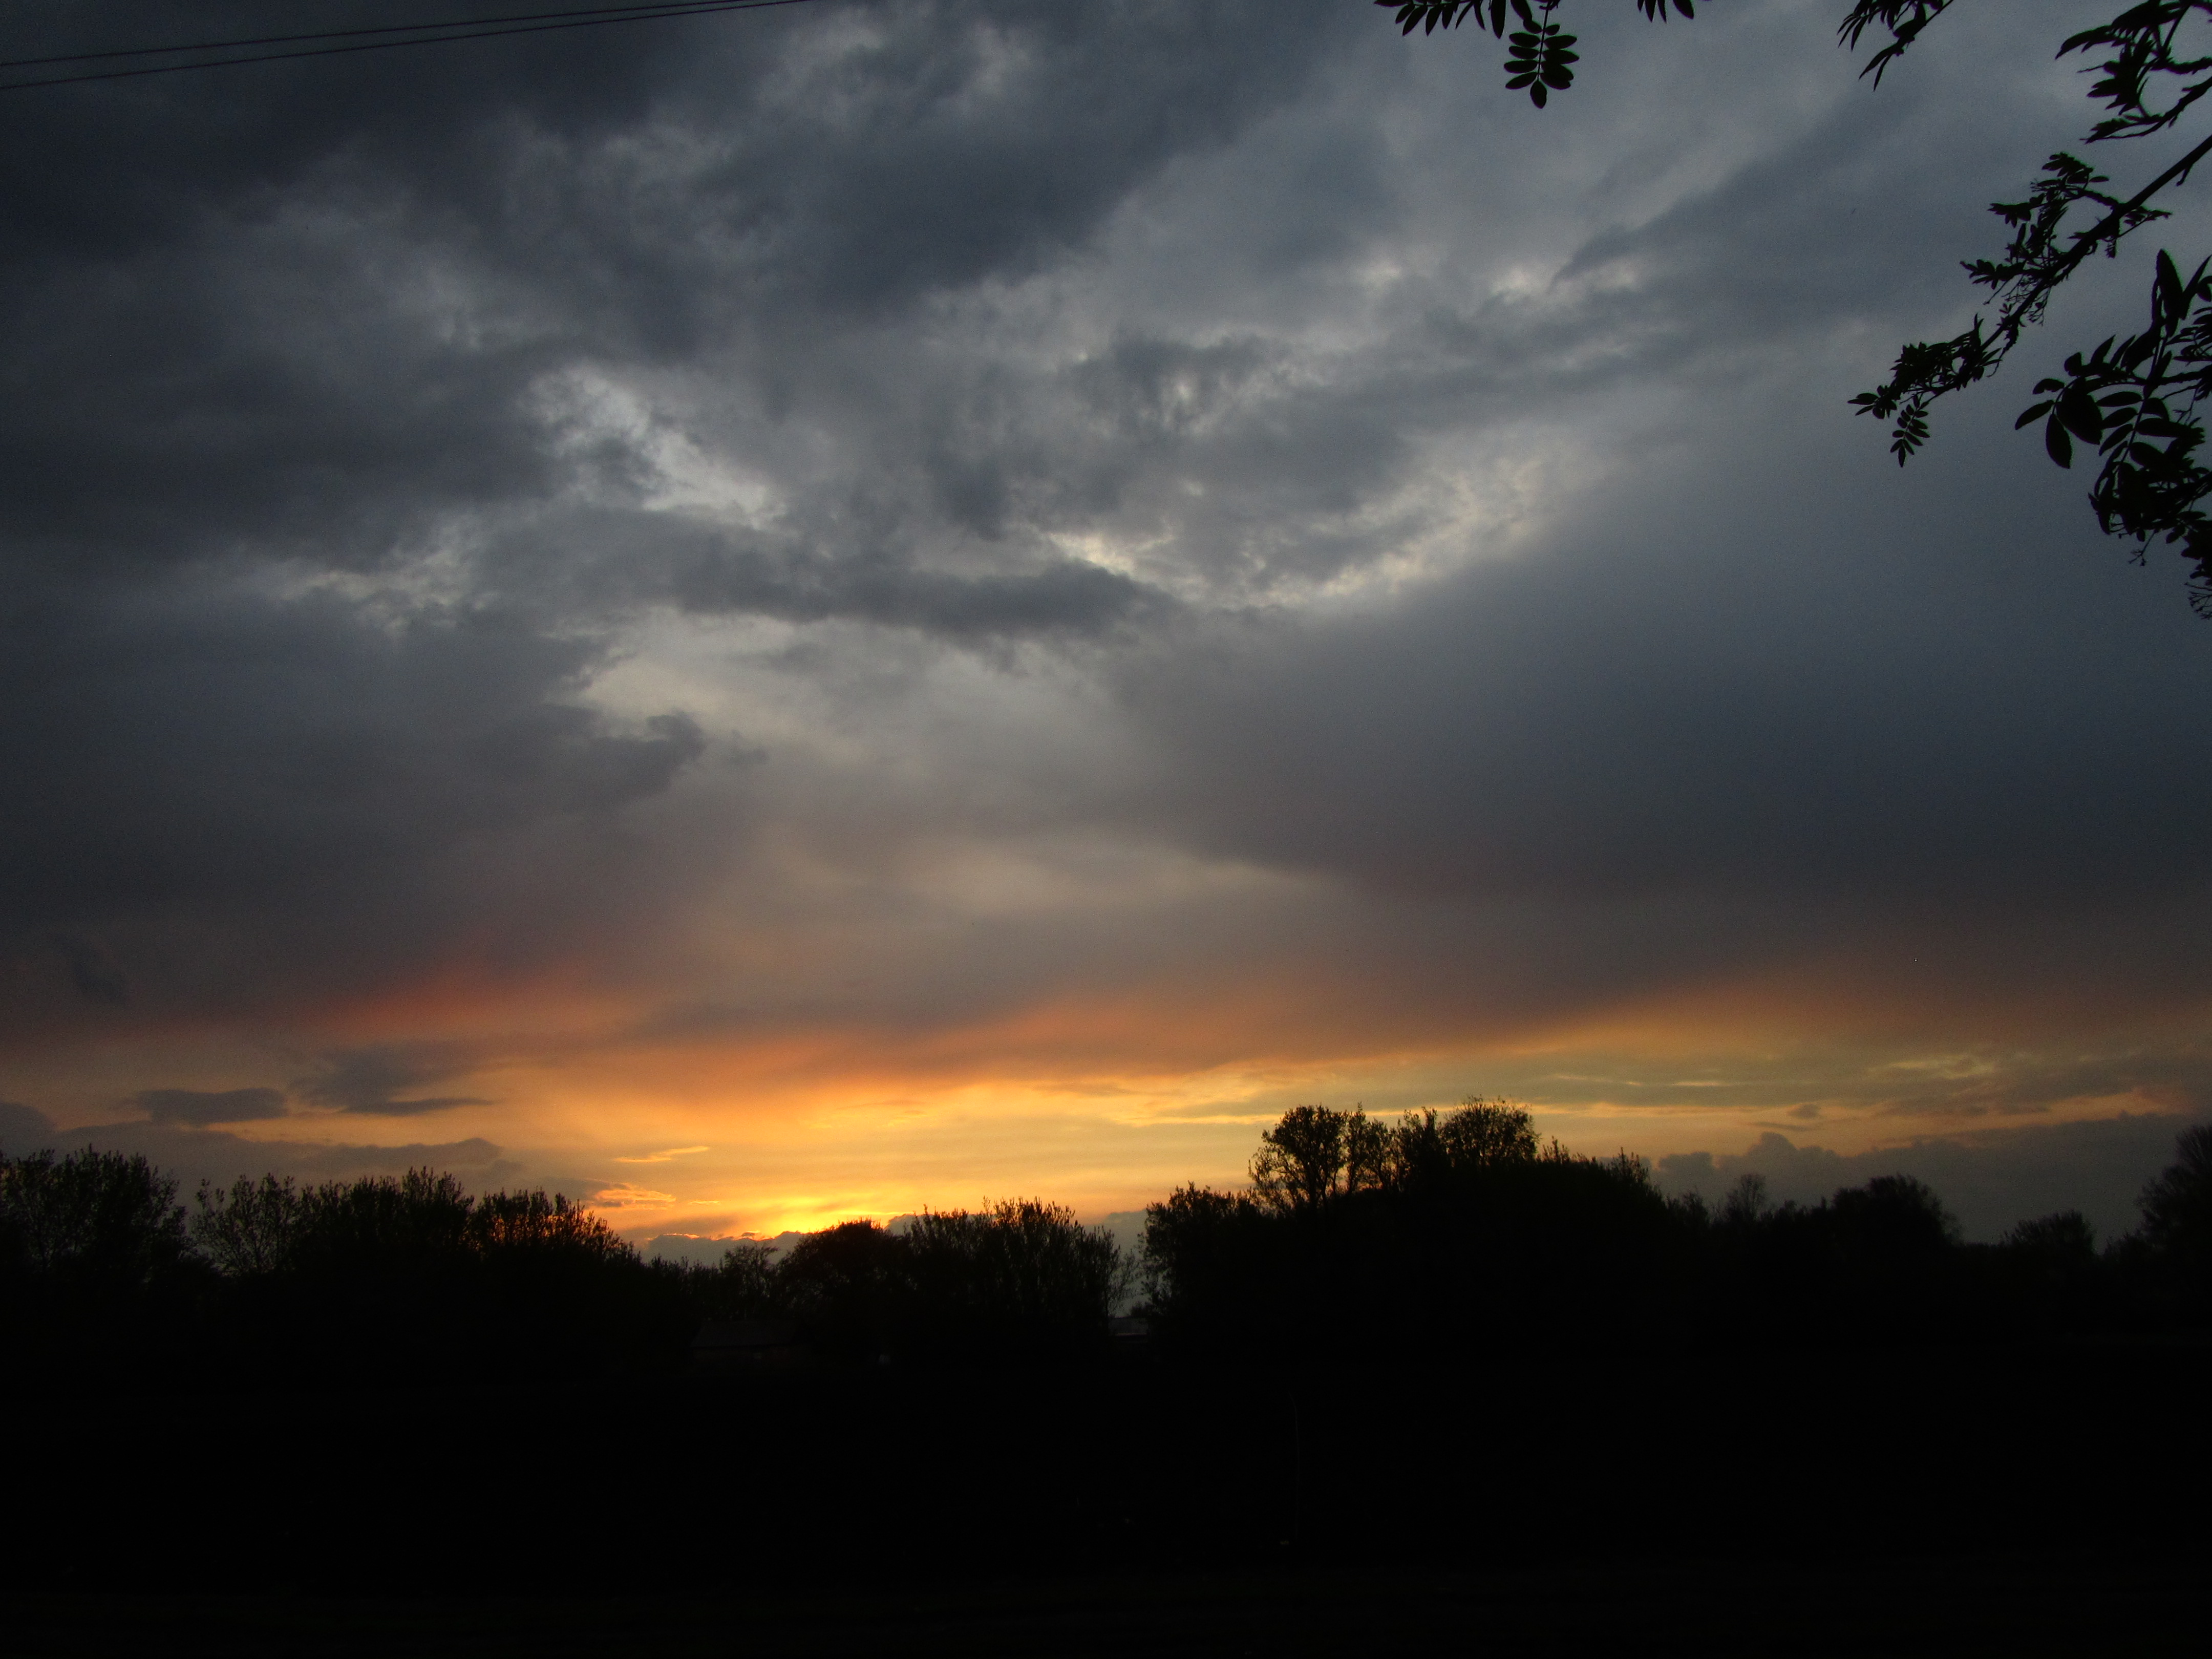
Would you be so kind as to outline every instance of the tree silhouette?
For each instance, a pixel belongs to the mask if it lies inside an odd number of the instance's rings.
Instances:
[[[2212,1323],[2212,1124],[2201,1124],[2183,1131],[2177,1139],[2176,1162],[2147,1186],[2139,1200],[2144,1219],[2142,1239],[2170,1294],[2179,1298],[2185,1318]]]
[[[1526,1109],[1470,1096],[1458,1109],[1440,1118],[1432,1109],[1408,1115],[1389,1135],[1383,1159],[1386,1184],[1400,1188],[1425,1184],[1475,1170],[1533,1162],[1547,1155]],[[1549,1156],[1560,1156],[1554,1141]]]
[[[910,1305],[912,1285],[908,1253],[898,1238],[872,1220],[860,1219],[842,1224],[804,1238],[793,1246],[776,1276],[784,1305],[801,1322],[814,1343],[835,1357],[850,1361],[884,1357],[896,1342]]]
[[[50,1150],[17,1159],[0,1154],[0,1226],[9,1253],[27,1273],[59,1280],[82,1293],[143,1291],[177,1267],[185,1256],[188,1242],[183,1210],[175,1201],[177,1182],[160,1173],[141,1155],[84,1149],[58,1158]]]
[[[1319,1105],[1304,1105],[1287,1110],[1273,1128],[1264,1132],[1249,1167],[1255,1198],[1266,1207],[1283,1212],[1311,1211],[1346,1188],[1346,1174],[1351,1161],[1352,1117]]]
[[[647,1264],[599,1217],[562,1194],[534,1190],[471,1195],[453,1175],[417,1168],[399,1177],[367,1177],[299,1189],[289,1180],[241,1177],[227,1189],[204,1183],[191,1229],[195,1244],[223,1278],[224,1342],[237,1362],[302,1376],[493,1376],[543,1368],[572,1375],[678,1363],[689,1334],[692,1295],[681,1273]]]
[[[1346,1348],[1464,1354],[1524,1340],[1575,1341],[1648,1329],[1662,1317],[1686,1224],[1653,1186],[1640,1160],[1581,1158],[1539,1140],[1526,1109],[1473,1098],[1451,1114],[1410,1113],[1394,1127],[1318,1105],[1294,1108],[1262,1135],[1249,1194],[1185,1188],[1147,1211],[1146,1249],[1149,1304],[1171,1346],[1283,1352]],[[1593,1323],[1587,1310],[1607,1303],[1607,1318]]]
[[[1113,1304],[1127,1287],[1132,1271],[1109,1233],[1081,1225],[1066,1208],[1034,1200],[1008,1200],[974,1211],[924,1211],[894,1231],[866,1219],[848,1222],[801,1239],[779,1264],[757,1251],[732,1249],[717,1273],[715,1294],[728,1314],[788,1316],[821,1352],[848,1362],[909,1355],[942,1359],[1061,1355],[1098,1350]]]
[[[766,1241],[742,1239],[732,1244],[717,1265],[702,1275],[704,1310],[718,1317],[728,1319],[749,1318],[782,1310],[772,1248]]]
[[[289,1265],[299,1236],[304,1204],[293,1179],[264,1175],[258,1179],[241,1175],[227,1191],[204,1179],[197,1197],[197,1210],[190,1224],[192,1240],[221,1272],[236,1278],[271,1274]]]
[[[0,1154],[0,1326],[9,1346],[9,1379],[94,1380],[106,1386],[189,1357],[187,1348],[206,1269],[191,1252],[174,1182],[138,1155],[82,1149],[58,1158],[50,1150],[15,1159]]]
[[[923,1317],[930,1321],[946,1344],[966,1344],[994,1351],[1066,1352],[1096,1346],[1127,1277],[1116,1243],[1102,1229],[1085,1229],[1064,1206],[1032,1200],[1006,1200],[974,1213],[923,1212],[904,1236]]]

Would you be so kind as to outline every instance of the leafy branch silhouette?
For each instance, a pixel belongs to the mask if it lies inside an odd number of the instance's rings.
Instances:
[[[2148,327],[2066,357],[2062,375],[2039,380],[2018,428],[2042,421],[2046,453],[2057,466],[2072,467],[2075,441],[2093,447],[2101,464],[2087,498],[2102,531],[2135,543],[2130,557],[2140,564],[2154,543],[2175,547],[2192,565],[2189,599],[2198,615],[2212,619],[2212,471],[2202,461],[2206,431],[2198,408],[2212,389],[2212,284],[2202,263],[2185,278],[2168,250],[2156,255]],[[2043,323],[2053,295],[2095,253],[2114,258],[2124,239],[2170,215],[2154,202],[2185,182],[2212,149],[2208,136],[2128,196],[2106,189],[2112,179],[2069,152],[2051,155],[2023,199],[1990,205],[2012,235],[2001,256],[1962,262],[1971,282],[1988,291],[1992,307],[1952,338],[1905,343],[1884,383],[1850,400],[1857,411],[1890,423],[1890,449],[1902,466],[1929,443],[1932,405],[1996,373],[2028,330]],[[2146,0],[2062,41],[2057,57],[2091,57],[2088,98],[2108,112],[2084,136],[2087,145],[2173,132],[2212,88],[2212,0]],[[1572,83],[1573,42],[1552,20],[1559,0],[1531,7],[1526,0],[1375,0],[1394,9],[1402,33],[1457,27],[1469,17],[1510,43],[1509,88],[1526,88],[1538,106]],[[1954,0],[1855,0],[1838,28],[1840,45],[1856,50],[1870,35],[1887,37],[1860,73],[1877,83]],[[1687,0],[1635,0],[1645,18],[1695,15]],[[1524,27],[1507,36],[1508,6]]]

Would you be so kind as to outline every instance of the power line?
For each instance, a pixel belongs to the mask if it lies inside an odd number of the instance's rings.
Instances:
[[[0,60],[0,71],[76,62],[223,51],[320,40],[397,34],[423,34],[432,31],[464,29],[497,25],[531,23],[556,19],[596,17],[605,14],[665,11],[714,3],[714,0],[631,0],[630,3],[615,3],[564,10],[427,23],[319,31],[284,35],[63,54],[40,58]]]
[[[229,52],[246,55],[87,71],[0,83],[0,92],[165,74],[247,64],[279,61],[646,21],[810,3],[811,0],[640,0],[640,3],[615,3],[572,10],[315,32],[307,33],[70,54],[0,62],[0,71],[125,58]],[[251,51],[247,49],[317,41],[347,41],[343,45],[304,46],[293,51]]]

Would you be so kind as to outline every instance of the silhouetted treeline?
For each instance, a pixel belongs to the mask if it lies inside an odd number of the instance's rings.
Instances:
[[[189,1215],[173,1182],[137,1155],[88,1151],[0,1159],[0,1322],[8,1334],[10,1382],[471,1381],[675,1372],[685,1366],[702,1325],[717,1320],[775,1321],[788,1328],[782,1350],[829,1364],[921,1357],[1072,1357],[1103,1348],[1107,1313],[1129,1273],[1112,1240],[1054,1205],[1009,1201],[981,1212],[925,1212],[895,1232],[864,1220],[827,1230],[773,1261],[767,1246],[740,1242],[716,1268],[646,1260],[594,1213],[542,1190],[471,1195],[453,1176],[426,1170],[303,1188],[270,1176],[202,1187]]]
[[[2176,1163],[2144,1191],[2142,1227],[2101,1248],[2078,1212],[2022,1223],[1998,1245],[1966,1245],[1934,1193],[1907,1176],[1882,1177],[1812,1205],[1772,1204],[1748,1177],[1718,1207],[1659,1192],[1640,1159],[1589,1159],[1539,1139],[1524,1109],[1475,1100],[1388,1125],[1352,1112],[1300,1106],[1263,1134],[1244,1192],[1186,1187],[1150,1209],[1140,1260],[1058,1206],[1028,1200],[909,1218],[895,1230],[859,1220],[811,1235],[785,1253],[740,1241],[713,1267],[647,1261],[590,1211],[542,1190],[471,1195],[453,1176],[426,1170],[303,1188],[273,1176],[202,1188],[189,1212],[172,1181],[137,1156],[92,1151],[0,1159],[0,1310],[14,1384],[454,1381],[672,1373],[688,1365],[702,1329],[727,1331],[781,1363],[827,1365],[1100,1358],[1112,1349],[1108,1315],[1139,1288],[1158,1350],[1167,1356],[1468,1358],[1535,1349],[1847,1346],[2136,1335],[2212,1328],[2212,1125],[2182,1133]]]
[[[1065,1208],[1031,1201],[1006,1201],[978,1213],[926,1212],[895,1231],[866,1220],[848,1222],[804,1238],[778,1261],[763,1244],[739,1243],[717,1268],[694,1270],[690,1281],[704,1310],[720,1318],[787,1320],[811,1352],[832,1360],[869,1362],[900,1357],[1079,1356],[1100,1350],[1110,1308],[1132,1274],[1114,1240],[1102,1230],[1083,1228]]]
[[[1694,1196],[1667,1197],[1638,1158],[1591,1159],[1539,1139],[1526,1110],[1477,1099],[1447,1115],[1422,1111],[1395,1125],[1316,1105],[1294,1109],[1262,1136],[1247,1192],[1186,1187],[1147,1212],[1148,1307],[1166,1346],[1190,1352],[1316,1357],[1382,1352],[1435,1358],[1490,1356],[1522,1346],[1844,1345],[2136,1334],[2212,1325],[2212,1126],[2184,1132],[2178,1162],[2144,1194],[2145,1227],[2100,1251],[2087,1220],[2072,1212],[2022,1224],[1997,1246],[1967,1246],[1933,1191],[1908,1176],[1883,1176],[1814,1205],[1769,1205],[1759,1180],[1747,1176],[1716,1211]]]
[[[645,1262],[598,1217],[542,1191],[470,1195],[453,1176],[425,1171],[302,1188],[290,1180],[241,1178],[228,1189],[204,1184],[189,1217],[173,1182],[137,1155],[88,1151],[0,1160],[0,1297],[19,1357],[17,1375],[131,1383],[199,1375],[275,1381],[422,1377],[464,1380],[544,1370],[574,1376],[676,1366],[684,1358],[693,1320],[683,1285]]]

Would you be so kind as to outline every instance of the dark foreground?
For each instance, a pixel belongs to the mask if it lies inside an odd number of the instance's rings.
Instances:
[[[10,1507],[19,1534],[3,1565],[10,1652],[42,1654],[1406,1653],[1452,1651],[2117,1652],[2202,1638],[2207,1600],[2207,1350],[2142,1345],[1667,1357],[1514,1358],[1474,1370],[1204,1370],[1141,1365],[1077,1372],[839,1372],[678,1383],[335,1394],[90,1394],[10,1402]]]
[[[94,1598],[38,1595],[16,1606],[13,1651],[27,1655],[437,1656],[699,1656],[1202,1655],[1637,1652],[1977,1655],[2150,1653],[2202,1637],[2206,1580],[2202,1571],[2170,1564],[2114,1568],[2040,1559],[1948,1559],[1814,1565],[1685,1560],[1669,1565],[1361,1574],[1297,1571],[981,1583],[786,1597],[671,1594],[600,1598],[235,1596]]]

